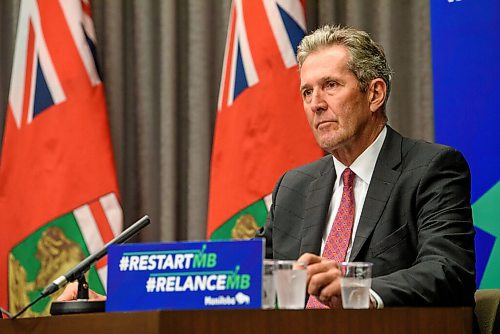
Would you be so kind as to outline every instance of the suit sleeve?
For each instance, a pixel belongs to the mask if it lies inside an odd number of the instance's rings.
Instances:
[[[274,189],[272,195],[272,203],[266,220],[266,224],[257,232],[256,237],[265,239],[265,258],[269,259],[273,259],[273,243],[272,238],[273,228],[275,209],[276,197],[281,183],[285,175],[285,174],[280,177]]]
[[[469,168],[461,153],[452,149],[446,149],[437,153],[420,176],[414,204],[417,215],[414,219],[417,233],[417,255],[414,262],[409,268],[400,270],[387,275],[374,278],[372,282],[372,289],[381,296],[386,306],[418,306],[422,305],[453,306],[474,305],[475,277],[474,232],[470,202],[470,173]]]

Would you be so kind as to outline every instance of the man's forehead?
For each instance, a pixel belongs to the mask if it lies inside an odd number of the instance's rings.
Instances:
[[[299,71],[299,76],[302,82],[309,79],[313,76],[316,81],[333,75],[333,73],[342,73],[349,70],[348,62],[349,60],[349,56],[345,47],[336,45],[334,45],[327,48],[323,48],[315,51],[306,58]]]
[[[332,45],[327,45],[319,47],[315,50],[309,53],[309,54],[305,59],[302,65],[303,66],[311,59],[328,57],[337,58],[342,59],[340,58],[345,58],[349,59],[349,53],[347,47],[343,45],[337,44],[330,44]]]

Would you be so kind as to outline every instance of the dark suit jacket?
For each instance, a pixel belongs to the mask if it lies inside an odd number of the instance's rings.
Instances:
[[[362,211],[353,246],[350,261],[366,261],[374,263],[372,289],[382,297],[385,306],[418,306],[429,305],[442,306],[473,305],[475,288],[474,232],[470,202],[470,174],[468,166],[461,153],[449,147],[405,138],[389,127],[387,135],[377,161]],[[266,239],[266,257],[280,259],[296,259],[305,252],[320,254],[321,239],[326,227],[326,219],[336,174],[332,158],[330,154],[321,159],[285,173],[278,182],[273,192],[273,201],[265,227],[257,234]]]

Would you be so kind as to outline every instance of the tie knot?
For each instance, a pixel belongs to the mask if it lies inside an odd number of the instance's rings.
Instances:
[[[350,168],[346,168],[343,173],[342,175],[343,179],[344,187],[352,187],[353,185],[355,174]]]

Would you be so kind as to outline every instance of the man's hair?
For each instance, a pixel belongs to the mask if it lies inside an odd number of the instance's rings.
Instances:
[[[298,47],[297,58],[299,68],[301,68],[304,62],[309,55],[320,49],[333,45],[342,45],[346,47],[350,56],[347,66],[357,78],[362,92],[366,92],[370,82],[374,79],[379,78],[383,79],[387,87],[387,93],[382,108],[385,115],[385,107],[390,94],[391,85],[392,71],[388,64],[382,47],[373,41],[367,32],[348,27],[335,26],[325,25],[303,38]]]

